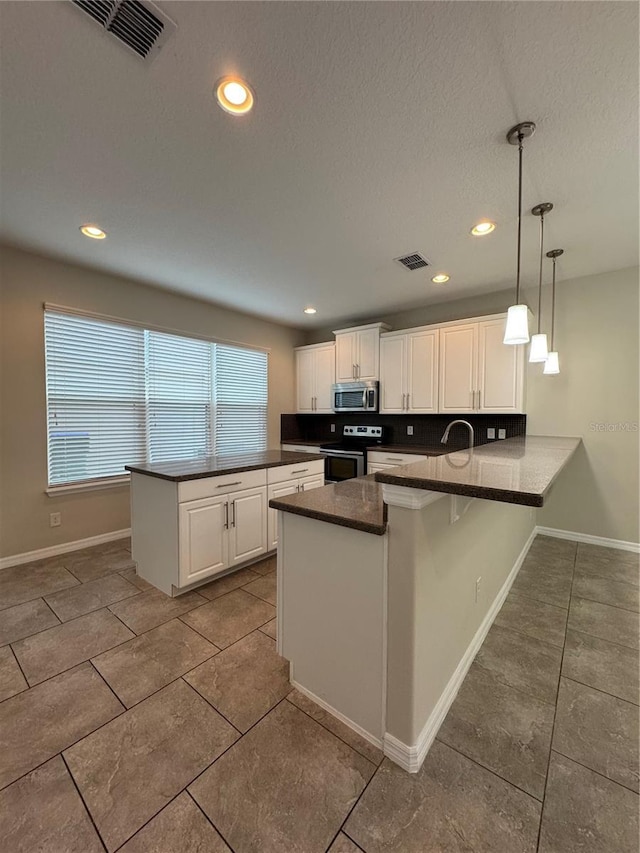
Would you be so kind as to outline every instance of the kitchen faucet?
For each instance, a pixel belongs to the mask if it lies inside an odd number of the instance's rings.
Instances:
[[[470,447],[473,448],[474,446],[474,430],[472,425],[467,421],[462,419],[458,419],[449,423],[441,439],[441,443],[446,444],[448,441],[450,431],[453,426],[457,424],[462,424],[468,427],[470,435]]]

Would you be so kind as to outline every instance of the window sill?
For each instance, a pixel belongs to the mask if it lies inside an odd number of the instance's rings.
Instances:
[[[75,483],[50,486],[45,489],[45,493],[50,497],[62,496],[68,494],[81,493],[91,491],[118,488],[129,486],[130,482],[130,475],[125,475],[121,477],[100,479]]]

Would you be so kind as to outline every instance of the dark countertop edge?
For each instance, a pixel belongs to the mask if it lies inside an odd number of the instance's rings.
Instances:
[[[281,502],[276,499],[269,500],[269,507],[281,511],[309,518],[375,535],[384,535],[387,531],[387,525],[386,521],[381,525],[377,525],[358,520],[313,510],[306,507],[293,505]]]
[[[366,447],[367,451],[382,452],[392,452],[405,454],[435,456],[433,455],[443,455],[465,449],[466,448],[443,448],[441,451],[439,447],[414,445],[393,445],[385,444],[379,445],[373,444]],[[329,439],[309,440],[281,440],[281,444],[319,446],[339,441],[335,436]]]
[[[296,453],[297,457],[303,456],[307,458],[288,461],[268,462],[234,466],[214,471],[199,471],[182,474],[170,474],[148,470],[135,466],[124,465],[125,469],[133,473],[144,475],[173,482],[182,482],[244,472],[285,466],[291,464],[302,463],[306,461],[317,461],[324,460],[324,456],[317,454],[308,454]]]

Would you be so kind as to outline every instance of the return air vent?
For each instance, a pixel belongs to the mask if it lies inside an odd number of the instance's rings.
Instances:
[[[146,59],[158,51],[176,28],[175,23],[150,2],[138,0],[71,0],[72,3],[85,12],[104,29],[139,56]]]
[[[430,265],[430,261],[418,252],[415,252],[404,256],[393,259],[402,265],[408,270],[412,271],[427,267]]]

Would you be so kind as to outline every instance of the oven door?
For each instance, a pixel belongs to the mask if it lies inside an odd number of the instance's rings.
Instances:
[[[364,454],[335,450],[337,451],[321,451],[325,457],[325,482],[340,482],[362,476],[364,475]]]

